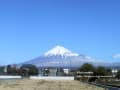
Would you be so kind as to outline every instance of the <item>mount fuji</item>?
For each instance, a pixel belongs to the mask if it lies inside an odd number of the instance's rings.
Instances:
[[[81,55],[77,53],[73,53],[73,52],[67,49],[62,46],[57,46],[55,47],[42,55],[42,56],[39,57],[28,61],[23,63],[24,64],[32,64],[37,66],[38,67],[58,67],[73,68],[78,68],[85,63],[90,63],[96,66],[98,66],[109,65],[104,62],[97,61],[88,56],[84,55]]]

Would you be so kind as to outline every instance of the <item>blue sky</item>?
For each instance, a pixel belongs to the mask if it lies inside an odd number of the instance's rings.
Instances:
[[[112,56],[117,54],[119,57],[120,49],[120,1],[118,0],[0,0],[0,64],[5,64],[23,62],[39,56],[43,54],[43,53],[57,45],[61,45],[69,49],[74,52],[87,55],[99,60],[107,61],[120,62],[120,58],[112,58],[114,57]]]

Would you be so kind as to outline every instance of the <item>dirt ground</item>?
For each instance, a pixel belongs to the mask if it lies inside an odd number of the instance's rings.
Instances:
[[[0,80],[0,90],[105,90],[102,88],[91,85],[82,83],[83,82],[75,81],[53,81],[37,80]]]

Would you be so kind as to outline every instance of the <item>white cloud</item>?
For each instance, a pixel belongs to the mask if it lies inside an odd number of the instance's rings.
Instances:
[[[113,55],[113,58],[116,59],[120,59],[120,53]]]

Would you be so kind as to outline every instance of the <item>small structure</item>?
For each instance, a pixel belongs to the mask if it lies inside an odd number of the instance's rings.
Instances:
[[[52,68],[48,67],[50,68],[40,68],[39,71],[39,76],[64,76],[64,72],[63,68]]]
[[[114,77],[115,77],[118,71],[118,69],[112,69],[113,78]]]
[[[93,72],[77,72],[77,75],[80,76],[89,76],[93,75]]]
[[[40,80],[38,79],[43,80],[74,80],[74,76],[67,76],[68,73],[69,75],[70,70],[69,69],[59,68],[47,67],[49,68],[39,68],[39,76],[31,76],[30,79],[36,79]]]
[[[81,80],[87,80],[88,81],[90,76],[94,75],[93,74],[93,72],[82,72],[78,71],[76,74],[76,77],[74,78]]]
[[[57,76],[57,69],[55,68],[51,69],[53,68],[49,69],[49,73],[48,76]]]
[[[70,73],[70,69],[63,69],[64,73],[68,75]]]

